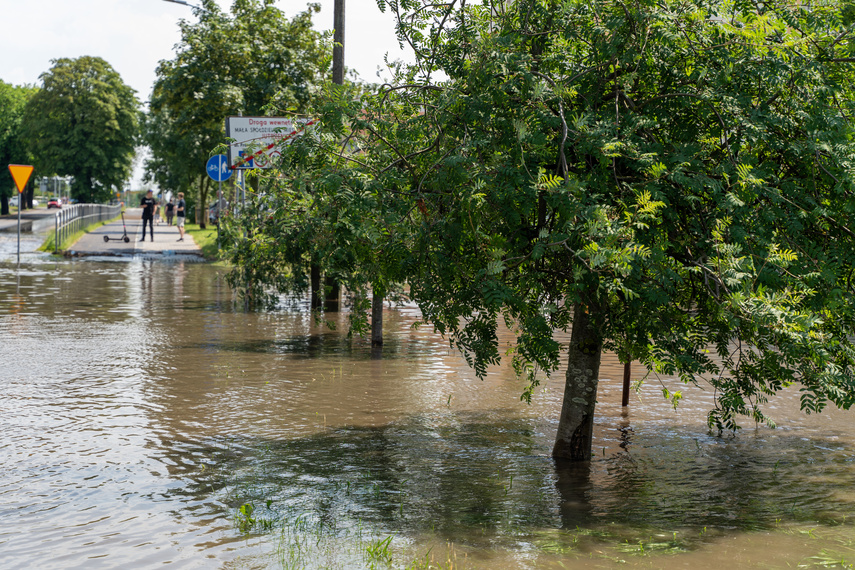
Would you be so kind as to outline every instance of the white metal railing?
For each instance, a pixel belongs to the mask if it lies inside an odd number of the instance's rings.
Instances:
[[[70,235],[104,220],[111,220],[121,215],[121,205],[87,204],[77,204],[65,207],[57,211],[55,219],[55,244],[54,253],[58,251],[59,245]]]

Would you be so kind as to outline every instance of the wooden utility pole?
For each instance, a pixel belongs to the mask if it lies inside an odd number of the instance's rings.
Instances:
[[[345,27],[345,0],[335,0],[334,7],[334,37],[332,79],[334,84],[343,85],[344,81],[344,49],[345,37],[344,33]],[[325,299],[325,310],[333,312],[339,310],[340,300],[340,285],[335,279],[326,278],[327,293]]]
[[[343,85],[344,81],[344,55],[345,33],[345,0],[335,0],[334,5],[334,37],[332,79],[334,84]]]
[[[622,398],[622,406],[624,407],[628,406],[629,402],[629,397],[631,374],[631,361],[624,363],[623,385]]]

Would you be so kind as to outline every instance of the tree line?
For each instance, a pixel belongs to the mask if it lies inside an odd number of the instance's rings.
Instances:
[[[35,164],[38,176],[72,176],[71,197],[81,202],[102,202],[108,200],[129,178],[139,134],[140,113],[139,102],[134,92],[105,60],[97,57],[84,56],[75,59],[65,58],[54,60],[52,68],[41,76],[39,86],[14,86],[0,81],[0,154],[4,167],[0,173],[0,213],[9,214],[8,198],[16,191],[5,164]],[[27,199],[32,208],[32,189]]]
[[[230,115],[264,115],[276,112],[304,111],[313,92],[327,79],[331,50],[323,35],[312,28],[312,16],[321,9],[315,4],[289,19],[268,0],[235,0],[230,12],[223,12],[215,1],[205,0],[195,12],[196,21],[180,21],[181,38],[173,59],[159,62],[154,86],[144,108],[135,91],[125,84],[109,63],[100,57],[63,58],[54,60],[51,69],[42,74],[38,86],[15,86],[0,82],[0,155],[5,163],[35,164],[38,175],[72,175],[71,197],[82,202],[100,202],[110,199],[130,179],[135,156],[144,146],[150,149],[144,164],[146,181],[165,189],[184,192],[201,213],[209,199],[209,182],[203,168],[213,149],[224,142],[223,120]],[[8,200],[15,188],[5,167],[0,174],[0,205],[8,214]]]

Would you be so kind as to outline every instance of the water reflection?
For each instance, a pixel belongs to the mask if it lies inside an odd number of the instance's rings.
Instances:
[[[592,502],[594,498],[592,494],[594,487],[592,480],[592,465],[588,462],[575,463],[571,462],[556,461],[556,487],[560,500],[561,528],[566,529],[572,529],[589,526],[592,520],[593,506]]]
[[[561,378],[546,382],[530,406],[519,401],[522,385],[507,368],[494,368],[485,380],[477,380],[459,356],[428,330],[410,327],[417,317],[410,308],[386,312],[387,342],[378,360],[365,339],[347,340],[343,315],[336,316],[336,332],[318,326],[300,304],[280,313],[250,314],[235,309],[221,268],[184,262],[162,263],[139,259],[108,262],[45,260],[18,267],[0,263],[0,400],[4,428],[0,438],[0,546],[6,567],[83,567],[177,563],[188,567],[267,566],[367,567],[367,545],[388,535],[402,565],[432,548],[439,553],[451,541],[471,566],[532,568],[607,564],[619,558],[646,564],[651,553],[681,556],[656,558],[652,566],[705,566],[692,556],[737,540],[768,556],[798,561],[853,536],[849,515],[854,503],[855,431],[851,413],[831,410],[820,416],[799,415],[796,390],[772,402],[781,430],[749,429],[735,437],[714,437],[704,425],[711,394],[687,388],[683,407],[672,411],[652,383],[625,409],[620,406],[622,366],[613,358],[604,363],[592,462],[581,465],[557,464],[548,456],[560,402]],[[772,540],[758,547],[755,533],[786,533],[788,525],[821,529],[813,543]]]
[[[461,418],[455,427],[437,426],[424,417],[418,422],[381,427],[339,428],[309,437],[286,440],[227,438],[202,446],[182,445],[170,450],[165,461],[173,478],[193,480],[192,485],[175,492],[196,494],[196,500],[210,499],[227,506],[273,502],[269,508],[311,512],[324,517],[335,511],[338,521],[354,523],[358,517],[389,527],[417,532],[435,531],[452,540],[476,540],[484,529],[490,529],[492,541],[498,529],[515,526],[522,530],[546,526],[572,530],[578,527],[605,527],[611,522],[634,528],[682,529],[686,527],[753,530],[773,527],[783,518],[836,525],[854,508],[851,476],[852,458],[816,460],[815,449],[820,440],[787,437],[761,446],[712,441],[692,450],[685,442],[645,438],[645,445],[664,450],[611,456],[585,464],[557,464],[543,454],[529,422],[484,423],[482,418]],[[782,462],[780,452],[786,450],[789,458]]]

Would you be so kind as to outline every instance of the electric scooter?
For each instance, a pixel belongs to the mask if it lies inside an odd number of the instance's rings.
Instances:
[[[123,241],[126,243],[130,242],[130,238],[127,233],[126,225],[125,224],[124,214],[122,211],[121,215],[123,224],[123,228],[124,232],[122,237],[112,238],[108,235],[104,235],[103,238],[105,242],[114,241]]]

